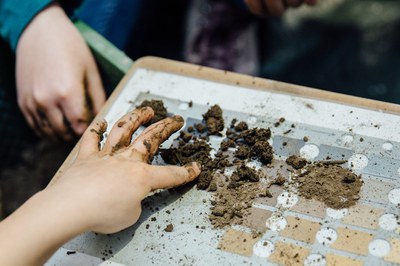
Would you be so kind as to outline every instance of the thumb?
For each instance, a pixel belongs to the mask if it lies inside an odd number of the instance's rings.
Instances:
[[[157,189],[164,189],[179,186],[189,182],[193,180],[200,174],[201,170],[201,166],[196,162],[192,162],[183,166],[150,166],[148,169],[148,173],[151,177],[150,184],[152,192]]]

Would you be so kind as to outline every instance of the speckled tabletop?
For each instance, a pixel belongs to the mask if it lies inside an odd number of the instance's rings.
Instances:
[[[103,113],[111,126],[122,115],[134,108],[144,99],[162,99],[170,113],[182,115],[186,121],[185,127],[201,120],[201,115],[213,104],[218,104],[223,108],[225,121],[235,118],[245,121],[251,126],[270,127],[273,135],[271,142],[274,149],[276,163],[284,161],[289,154],[297,154],[312,160],[319,160],[327,158],[348,160],[348,167],[362,175],[363,183],[360,201],[349,209],[333,210],[314,200],[309,200],[299,197],[293,192],[277,186],[270,189],[274,197],[256,199],[243,225],[220,229],[213,229],[208,219],[211,193],[189,187],[161,192],[148,197],[143,204],[143,213],[137,224],[119,233],[111,235],[84,234],[67,243],[48,261],[47,265],[149,265],[154,264],[183,265],[234,265],[247,263],[251,265],[279,264],[286,265],[380,265],[400,264],[400,228],[399,224],[400,184],[400,116],[386,112],[359,107],[270,90],[254,90],[240,84],[230,84],[139,67],[130,73],[124,82],[121,89]],[[216,149],[224,137],[212,137],[209,142]],[[251,229],[266,231],[260,236],[252,238]],[[278,127],[272,125],[282,116],[287,120]],[[174,228],[171,233],[164,230],[167,224],[173,224]],[[176,134],[162,146],[168,148]],[[255,161],[249,164],[259,169],[260,164]],[[153,163],[163,164],[162,159],[157,157]],[[288,133],[284,134],[293,124],[297,126]],[[308,141],[304,143],[303,136],[308,136]],[[191,100],[194,106],[188,107]]]

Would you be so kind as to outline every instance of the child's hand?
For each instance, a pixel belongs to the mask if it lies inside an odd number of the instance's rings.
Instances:
[[[100,122],[86,131],[81,140],[79,153],[75,162],[61,177],[56,183],[46,189],[45,193],[53,193],[57,198],[74,202],[79,210],[76,214],[84,217],[78,219],[86,229],[102,233],[113,233],[121,230],[135,223],[140,215],[141,211],[141,201],[150,192],[157,189],[174,187],[188,182],[199,176],[200,168],[196,162],[182,167],[174,166],[153,166],[148,164],[149,159],[153,157],[161,143],[183,126],[183,119],[179,116],[167,118],[150,126],[131,144],[131,136],[140,125],[146,123],[153,117],[154,113],[150,107],[144,107],[136,110],[126,115],[116,122],[109,135],[102,150],[99,150],[99,142],[107,126],[105,122]]]
[[[19,106],[29,125],[40,135],[62,138],[68,140],[74,135],[81,136],[89,124],[91,119],[100,109],[105,101],[105,94],[95,61],[89,49],[80,34],[59,5],[53,4],[36,16],[23,32],[18,43],[16,53],[16,74],[18,101]]]
[[[148,160],[155,154],[160,144],[183,126],[183,119],[178,116],[164,119],[150,126],[131,144],[131,137],[137,128],[151,119],[154,115],[153,109],[146,107],[136,110],[126,115],[116,122],[109,135],[102,150],[99,150],[99,143],[107,126],[105,122],[99,122],[85,132],[80,143],[80,150],[74,163],[53,183],[45,189],[33,196],[12,214],[0,223],[0,265],[43,265],[55,250],[74,237],[86,231],[94,231],[102,233],[113,233],[121,230],[135,223],[140,215],[141,211],[141,201],[150,192],[157,189],[174,187],[190,181],[197,177],[200,172],[200,166],[195,162],[182,167],[174,166],[153,166],[148,164]]]

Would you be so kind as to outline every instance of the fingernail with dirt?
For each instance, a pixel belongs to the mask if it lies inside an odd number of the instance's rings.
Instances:
[[[201,166],[200,164],[196,162],[194,162],[186,164],[182,167],[186,168],[192,178],[196,177],[200,174],[201,170]]]
[[[180,123],[184,123],[184,120],[182,116],[176,115],[171,118],[175,119],[173,120]]]

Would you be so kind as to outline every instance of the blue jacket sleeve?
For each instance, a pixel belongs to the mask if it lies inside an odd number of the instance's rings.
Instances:
[[[0,36],[6,40],[10,44],[11,48],[15,51],[19,38],[22,33],[26,27],[36,15],[50,4],[56,1],[54,0],[25,0],[21,1],[15,0],[0,0]],[[81,4],[82,0],[60,0],[59,2],[69,16],[72,14],[75,8]]]
[[[10,44],[11,48],[15,51],[19,38],[25,28],[35,16],[37,14],[46,7],[54,1],[50,0],[26,0],[22,1],[16,0],[0,0],[0,35]]]

